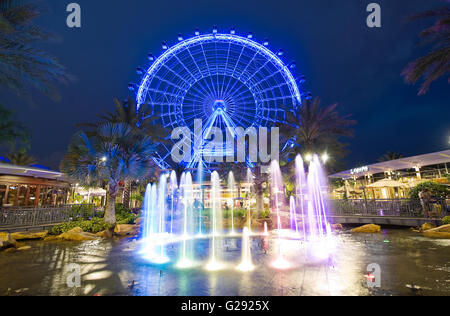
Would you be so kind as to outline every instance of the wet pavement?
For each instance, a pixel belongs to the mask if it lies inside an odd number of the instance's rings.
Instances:
[[[336,249],[331,259],[319,260],[306,255],[305,245],[301,241],[291,240],[284,243],[285,258],[291,263],[291,268],[279,271],[271,266],[277,255],[277,238],[264,239],[260,237],[252,237],[252,259],[255,271],[245,273],[236,270],[241,258],[241,240],[226,238],[222,244],[222,260],[226,265],[223,270],[212,272],[204,270],[209,256],[209,240],[196,240],[194,246],[195,257],[198,265],[190,269],[178,269],[175,265],[181,244],[168,245],[167,253],[172,262],[164,265],[151,264],[143,258],[139,252],[142,246],[139,240],[130,239],[93,241],[81,243],[69,242],[27,242],[33,248],[28,251],[0,254],[0,295],[70,295],[195,296],[219,295],[224,296],[374,295],[450,295],[450,240],[431,240],[404,229],[386,229],[381,234],[369,235],[363,234],[357,235],[346,232],[335,234]],[[381,287],[372,289],[367,286],[367,266],[374,263],[381,267]],[[74,263],[79,266],[81,274],[81,287],[68,287],[67,280],[73,280]]]

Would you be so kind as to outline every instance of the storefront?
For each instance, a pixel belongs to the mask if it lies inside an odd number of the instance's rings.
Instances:
[[[331,182],[335,184],[332,190],[332,197],[335,199],[389,199],[408,198],[410,189],[421,183],[431,181],[438,183],[450,185],[450,150],[445,151],[388,161],[366,166],[362,166],[335,174],[330,176]]]
[[[27,207],[54,206],[66,204],[71,191],[71,186],[69,181],[62,173],[49,170],[11,165],[9,164],[0,164],[0,207]]]

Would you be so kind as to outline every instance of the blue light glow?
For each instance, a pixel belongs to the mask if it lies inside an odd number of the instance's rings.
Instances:
[[[246,37],[236,36],[234,27],[229,34],[220,34],[214,26],[213,34],[201,35],[197,29],[194,38],[185,39],[179,34],[177,44],[171,47],[163,43],[164,53],[155,60],[150,53],[149,58],[153,63],[144,74],[138,89],[136,99],[138,106],[147,102],[158,109],[164,127],[168,129],[168,135],[175,127],[186,126],[193,130],[194,119],[202,119],[206,131],[215,126],[223,130],[238,126],[243,128],[264,126],[270,127],[285,120],[287,110],[295,111],[302,101],[302,96],[291,72],[295,63],[287,65],[279,58],[284,54],[281,49],[275,54],[267,48],[268,44],[267,39],[261,44],[254,41],[252,32]],[[170,150],[159,150],[158,162],[170,160]]]

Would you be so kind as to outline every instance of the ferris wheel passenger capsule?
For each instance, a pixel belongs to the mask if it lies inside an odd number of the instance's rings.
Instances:
[[[139,67],[136,69],[137,74],[140,75],[142,75],[146,72],[145,71],[143,68]]]
[[[236,31],[234,27],[233,27],[230,32],[231,35],[235,35],[236,33]]]
[[[264,46],[268,46],[269,44],[269,43],[268,39],[265,39],[263,43]]]
[[[198,28],[196,28],[195,33],[196,36],[200,36],[200,32]]]
[[[136,89],[136,85],[133,83],[129,83],[128,85],[128,89],[131,91],[135,91]]]
[[[148,54],[148,57],[149,61],[154,61],[155,59],[153,55],[154,54]]]
[[[249,39],[253,39],[253,34],[254,33],[250,32],[247,37]]]
[[[167,42],[163,42],[162,45],[163,50],[167,50],[168,48],[167,44],[165,43]]]
[[[182,34],[179,34],[178,37],[178,41],[183,41],[183,37]]]
[[[213,34],[217,34],[218,32],[217,26],[214,26],[213,29]]]
[[[277,55],[281,57],[282,56],[284,55],[284,52],[281,48],[277,53]]]
[[[292,62],[289,66],[290,69],[295,69],[296,67],[296,63],[294,62]]]
[[[299,77],[298,81],[300,84],[304,84],[306,81],[306,77],[303,75]]]

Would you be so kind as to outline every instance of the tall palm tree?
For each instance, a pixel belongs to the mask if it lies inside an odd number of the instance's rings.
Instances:
[[[99,126],[95,136],[88,137],[84,132],[77,133],[72,140],[69,146],[68,151],[62,162],[61,169],[70,176],[80,182],[81,185],[88,186],[97,185],[100,183],[107,183],[107,205],[105,213],[105,222],[109,224],[113,227],[116,223],[115,208],[116,199],[119,189],[119,183],[130,178],[139,179],[143,179],[147,176],[151,162],[151,156],[154,150],[154,146],[150,137],[134,132],[129,125],[122,123],[106,123]]]
[[[383,162],[395,160],[400,159],[404,157],[401,153],[389,151],[382,156],[378,159],[378,162]]]
[[[5,0],[0,0],[0,86],[6,87],[19,95],[25,95],[29,86],[36,88],[53,99],[57,99],[59,96],[55,87],[55,83],[60,82],[66,82],[71,79],[62,65],[53,57],[39,47],[40,43],[53,39],[53,35],[45,31],[33,23],[41,14],[41,8],[36,2],[29,2]]]
[[[13,112],[7,109],[0,105],[0,145],[6,145],[13,146],[20,142],[24,143],[28,142],[29,134],[28,129],[22,124],[14,119]]]
[[[22,149],[7,156],[7,158],[11,164],[22,166],[28,166],[32,165],[36,163],[36,160],[24,150]]]
[[[338,140],[342,137],[353,137],[353,131],[351,127],[356,125],[357,121],[349,119],[351,115],[340,116],[336,110],[338,103],[324,107],[321,106],[321,102],[319,98],[305,101],[296,113],[289,111],[286,115],[286,122],[281,127],[281,133],[283,138],[288,139],[294,139],[295,143],[285,154],[291,162],[296,154],[312,153],[320,153],[327,151],[332,160],[328,163],[333,163],[344,154],[344,145]]]
[[[84,123],[77,125],[86,128],[86,135],[94,136],[97,132],[100,125],[107,123],[111,123],[115,124],[122,123],[127,124],[132,129],[134,133],[140,133],[151,138],[154,144],[165,142],[165,131],[161,124],[158,123],[160,118],[148,104],[143,104],[138,108],[133,98],[129,97],[124,103],[116,99],[113,100],[115,107],[115,111],[111,112],[106,112],[100,115],[99,116],[99,122],[95,123]],[[131,189],[133,178],[124,179],[123,205],[129,209],[130,203]],[[156,170],[157,166],[154,162],[153,165],[152,170]]]
[[[433,44],[433,49],[426,55],[412,62],[403,70],[402,74],[405,78],[406,82],[412,84],[417,83],[423,76],[423,82],[419,90],[419,95],[423,95],[427,93],[432,83],[442,76],[448,76],[450,69],[450,8],[446,7],[438,9],[431,10],[412,17],[413,20],[428,18],[434,18],[435,22],[432,26],[425,29],[419,35],[423,44]],[[447,81],[450,83],[450,76]],[[446,0],[448,4],[450,1]]]

